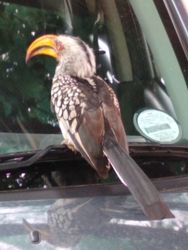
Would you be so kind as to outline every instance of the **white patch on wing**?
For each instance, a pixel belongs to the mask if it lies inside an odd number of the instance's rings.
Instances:
[[[63,137],[66,141],[69,145],[70,144],[74,145],[74,144],[71,139],[68,133],[68,129],[65,121],[61,118],[60,120],[59,118],[59,126],[61,130]]]

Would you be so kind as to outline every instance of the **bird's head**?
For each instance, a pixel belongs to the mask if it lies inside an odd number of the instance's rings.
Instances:
[[[49,35],[44,35],[34,40],[30,45],[27,50],[26,57],[26,63],[33,57],[39,55],[46,55],[50,56],[54,58],[58,61],[58,65],[56,71],[56,72],[69,75],[76,76],[81,78],[90,77],[94,75],[96,71],[95,57],[92,49],[84,42],[80,38],[71,36],[63,35],[55,35],[51,34]]]

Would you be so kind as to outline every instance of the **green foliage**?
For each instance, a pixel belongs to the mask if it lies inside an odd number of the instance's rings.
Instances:
[[[28,131],[33,130],[30,119],[35,119],[41,126],[45,126],[50,120],[56,120],[50,109],[50,88],[55,66],[55,62],[47,58],[39,58],[27,65],[25,63],[25,55],[27,47],[33,39],[41,34],[51,32],[55,33],[57,28],[63,23],[63,18],[58,17],[57,13],[52,13],[34,8],[30,8],[22,6],[0,2],[0,35],[1,39],[0,44],[0,75],[1,79],[0,84],[1,93],[0,97],[1,119],[12,131],[16,126],[19,131],[19,127],[14,123],[18,117],[23,123]],[[5,127],[0,120],[0,125],[1,131],[8,131]]]

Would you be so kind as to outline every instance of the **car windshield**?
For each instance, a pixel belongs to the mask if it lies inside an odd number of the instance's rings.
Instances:
[[[0,0],[0,153],[0,249],[35,249],[31,244],[39,243],[41,249],[91,249],[160,249],[167,245],[167,249],[187,249],[187,234],[188,230],[187,213],[188,147],[188,117],[185,112],[188,105],[188,7],[187,0],[42,0]],[[26,63],[26,52],[30,44],[39,37],[48,34],[64,34],[79,37],[92,48],[96,59],[97,72],[116,93],[120,104],[121,112],[130,147],[130,157],[122,152],[120,146],[116,148],[107,157],[112,166],[108,165],[109,177],[102,179],[98,174],[80,155],[62,146],[63,137],[51,103],[51,87],[57,63],[52,57],[41,55],[32,58]],[[159,192],[170,192],[160,195],[165,202],[162,208],[167,204],[174,215],[176,219],[148,222],[142,211],[142,198],[147,201],[147,192],[153,203],[147,202],[146,209],[150,210],[154,203],[154,212],[159,213],[158,204],[153,194],[153,185],[147,189],[147,181],[139,168],[137,170],[137,164],[150,179]],[[129,168],[134,173],[126,176],[127,188],[119,182],[125,182],[121,173],[129,172]],[[118,166],[123,172],[117,171],[113,164],[113,159]],[[134,189],[140,194],[141,200],[137,199]],[[82,155],[91,162],[86,151]],[[104,142],[104,155],[108,149]],[[138,188],[139,180],[144,191]],[[92,148],[90,141],[87,146]],[[129,189],[133,195],[131,198]],[[138,202],[134,202],[134,196]]]
[[[179,23],[173,6],[166,3],[171,1],[154,0],[149,1],[125,0],[102,1],[92,0],[56,0],[52,1],[46,0],[9,0],[0,2],[0,88],[1,92],[0,99],[1,112],[0,121],[0,154],[33,150],[45,148],[49,145],[61,143],[62,137],[55,114],[51,111],[50,98],[50,89],[56,65],[56,61],[52,58],[41,56],[33,58],[27,65],[25,61],[26,50],[32,41],[43,34],[65,34],[78,36],[89,44],[94,49],[97,65],[97,72],[116,92],[120,103],[122,116],[129,142],[176,144],[188,144],[188,117],[185,112],[188,105],[187,78],[187,63],[185,42],[187,41],[186,32],[180,27],[186,27],[186,14],[182,20],[183,24]],[[186,1],[181,0],[175,9],[186,13]]]

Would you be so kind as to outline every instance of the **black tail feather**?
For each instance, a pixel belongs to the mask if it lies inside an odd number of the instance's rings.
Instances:
[[[132,194],[137,201],[141,207],[146,216],[151,220],[156,220],[168,218],[174,218],[174,216],[171,212],[168,207],[161,199],[159,193],[150,180],[141,169],[137,164],[118,144],[113,136],[106,136],[104,140],[103,149],[105,154],[122,183],[128,186]]]

